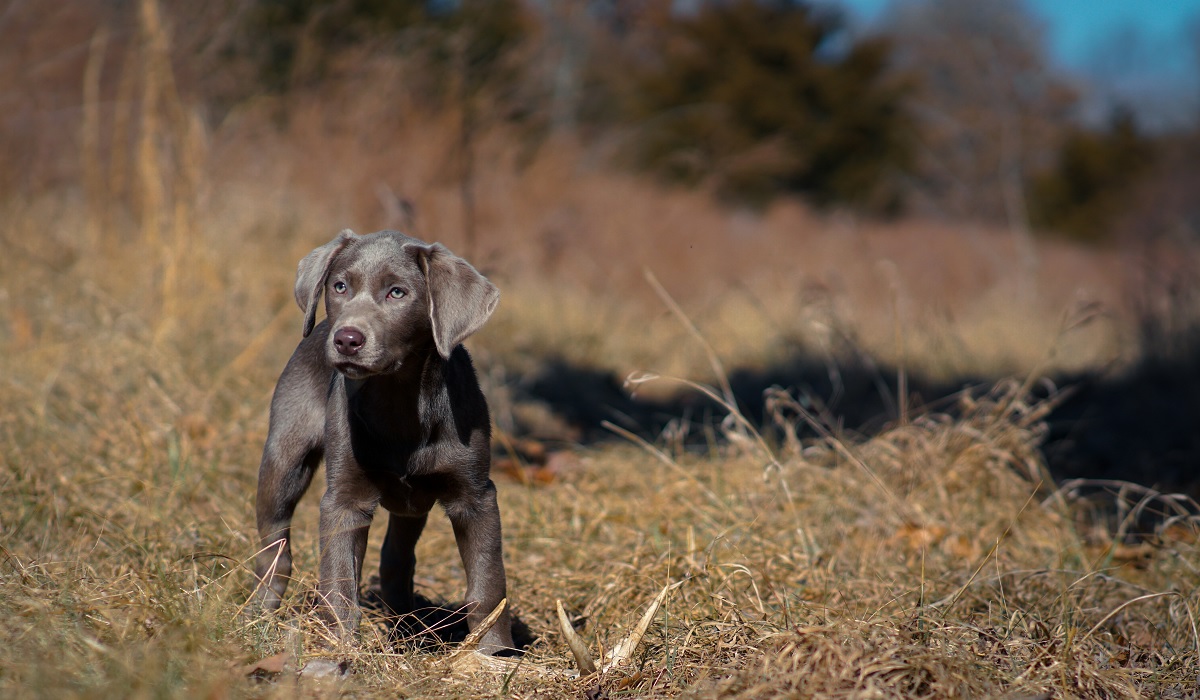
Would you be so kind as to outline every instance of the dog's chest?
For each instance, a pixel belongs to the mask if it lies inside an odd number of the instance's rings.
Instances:
[[[417,515],[427,512],[446,490],[445,480],[438,470],[437,450],[419,436],[394,425],[391,430],[359,421],[350,421],[350,440],[356,465],[361,472],[379,491],[382,506],[393,513]]]
[[[350,442],[355,462],[374,480],[385,478],[406,479],[431,473],[434,469],[436,456],[421,431],[408,425],[403,420],[392,423],[368,422],[354,417],[349,421]]]

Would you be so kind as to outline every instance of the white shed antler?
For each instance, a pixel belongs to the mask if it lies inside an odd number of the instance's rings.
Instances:
[[[602,654],[599,669],[600,674],[606,673],[631,661],[647,630],[669,592],[684,582],[680,582],[666,585],[651,603],[635,627],[607,653]],[[563,634],[576,660],[582,677],[597,672],[597,667],[586,645],[576,632],[568,620],[561,601],[557,601],[558,617]]]
[[[503,599],[489,615],[473,630],[467,636],[447,661],[447,665],[451,670],[467,674],[479,671],[487,671],[505,673],[512,671],[518,664],[516,660],[510,658],[491,656],[482,653],[477,650],[481,640],[496,623],[507,606],[507,599]]]
[[[671,590],[682,585],[682,581],[664,586],[647,608],[633,629],[607,652],[602,651],[598,666],[586,644],[575,631],[568,618],[561,601],[557,601],[557,616],[564,636],[579,668],[579,677],[585,677],[597,673],[604,674],[614,669],[627,665],[633,658],[655,616]],[[536,664],[524,663],[512,658],[490,656],[480,653],[477,649],[482,638],[497,621],[507,605],[507,600],[502,600],[498,606],[471,632],[447,661],[448,670],[468,675],[482,671],[510,673],[520,666],[539,675],[551,675],[558,673]]]

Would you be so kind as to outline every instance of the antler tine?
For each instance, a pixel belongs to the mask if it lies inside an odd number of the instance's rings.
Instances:
[[[681,585],[682,581],[674,584],[667,584],[651,603],[634,629],[625,637],[614,646],[607,662],[601,667],[601,672],[604,673],[629,661],[640,644],[649,626],[670,590]]]
[[[507,599],[502,599],[489,615],[473,630],[466,637],[455,652],[449,659],[452,663],[458,659],[475,651],[484,635],[494,626],[505,609],[507,604]]]
[[[593,659],[586,645],[576,632],[568,619],[561,600],[557,600],[556,603],[558,620],[564,636],[578,666],[581,677],[595,673],[596,667]]]

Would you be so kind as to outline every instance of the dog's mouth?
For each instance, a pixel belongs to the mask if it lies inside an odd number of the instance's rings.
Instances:
[[[376,369],[350,362],[343,361],[334,363],[334,368],[341,374],[350,379],[363,379],[379,373]]]

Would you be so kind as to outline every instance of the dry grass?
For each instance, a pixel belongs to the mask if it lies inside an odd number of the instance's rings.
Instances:
[[[254,549],[252,495],[272,383],[295,342],[301,322],[290,295],[294,261],[345,223],[368,229],[388,224],[376,185],[382,182],[418,206],[418,232],[455,244],[458,209],[443,167],[449,133],[435,121],[386,116],[397,94],[359,90],[379,100],[297,100],[282,131],[252,108],[207,128],[175,93],[152,3],[143,2],[141,54],[118,80],[91,72],[81,92],[96,95],[113,83],[140,114],[80,113],[85,177],[3,202],[1,241],[6,257],[0,297],[0,697],[580,696],[772,696],[916,697],[1189,695],[1197,692],[1200,553],[1191,520],[1175,519],[1151,545],[1134,548],[1076,524],[1074,502],[1046,481],[1036,448],[1043,417],[1023,386],[1003,382],[986,396],[964,397],[954,417],[925,415],[861,443],[832,434],[809,442],[736,440],[701,455],[614,445],[578,450],[546,485],[499,483],[512,606],[537,638],[513,673],[465,678],[446,671],[446,652],[392,646],[367,625],[349,678],[335,685],[299,681],[288,671],[266,682],[247,675],[243,664],[278,653],[321,654],[303,599],[316,583],[316,493],[301,505],[295,549],[301,579],[281,616],[244,619]],[[619,372],[644,369],[713,381],[709,357],[642,282],[643,268],[652,268],[728,366],[762,364],[804,345],[823,351],[850,340],[885,358],[939,372],[1025,372],[1045,361],[1078,367],[1123,353],[1118,255],[1042,245],[1035,295],[1024,293],[1006,234],[929,224],[876,225],[816,216],[785,204],[760,216],[719,210],[701,194],[660,191],[590,166],[577,144],[557,143],[520,171],[501,134],[490,136],[480,177],[480,229],[489,232],[476,256],[506,291],[501,312],[471,345],[495,388],[552,354]],[[555,619],[556,599],[586,621],[582,636],[594,649],[613,646],[663,585],[678,582],[631,667],[597,679],[569,679],[570,658]],[[458,597],[463,580],[449,527],[435,518],[419,546],[418,589],[433,600]],[[1089,285],[1114,320],[1063,335],[1061,317]],[[805,417],[783,394],[774,396],[782,428]],[[104,55],[103,39],[79,55]],[[371,66],[369,78],[398,67]]]
[[[571,663],[553,615],[556,598],[587,620],[584,639],[611,648],[662,585],[679,580],[631,668],[597,681],[611,695],[930,697],[1053,693],[1057,696],[1182,695],[1194,692],[1199,663],[1194,625],[1200,556],[1188,521],[1135,558],[1075,527],[1069,504],[1044,481],[1036,449],[1041,413],[1008,383],[984,397],[963,400],[960,418],[926,416],[860,444],[830,439],[691,455],[656,455],[632,446],[585,450],[547,486],[500,482],[513,606],[538,638],[512,676],[457,677],[445,670],[446,653],[390,647],[368,627],[349,679],[336,686],[302,682],[299,692],[318,696],[575,696],[598,684],[566,678]],[[1,454],[0,693],[7,697],[291,697],[297,692],[292,675],[265,682],[245,676],[241,664],[279,652],[320,653],[300,600],[315,584],[315,498],[302,504],[296,549],[301,580],[287,615],[246,621],[237,614],[249,594],[254,469],[264,432],[267,395],[295,324],[282,322],[259,359],[231,373],[224,367],[257,341],[243,330],[268,325],[279,295],[253,286],[253,269],[230,271],[229,294],[189,299],[179,307],[212,318],[181,342],[155,341],[154,305],[128,307],[137,285],[115,300],[113,290],[135,261],[76,262],[63,271],[25,257],[6,286]],[[419,589],[433,599],[454,599],[463,582],[449,527],[435,519],[420,546]],[[798,414],[778,395],[775,405],[786,424]]]

